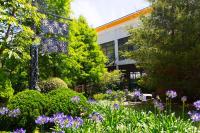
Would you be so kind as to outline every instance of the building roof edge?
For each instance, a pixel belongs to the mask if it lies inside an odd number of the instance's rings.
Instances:
[[[141,16],[152,12],[152,7],[147,7],[142,9],[127,15],[112,21],[97,27],[98,28],[95,28],[97,32],[100,32],[108,29],[113,27],[117,25],[119,25],[126,22],[137,18]]]

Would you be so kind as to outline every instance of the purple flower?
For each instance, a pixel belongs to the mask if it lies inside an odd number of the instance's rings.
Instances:
[[[163,111],[164,110],[164,106],[163,103],[159,102],[158,107],[157,106],[158,110]]]
[[[116,102],[113,106],[115,110],[118,110],[120,108],[119,104],[116,104]]]
[[[19,129],[17,129],[12,133],[25,133],[27,131],[22,128]]]
[[[119,97],[116,95],[114,95],[113,98],[116,99]]]
[[[79,117],[75,117],[73,121],[73,125],[77,128],[81,126],[83,123],[83,119],[82,119]]]
[[[91,98],[90,98],[88,99],[88,103],[92,103],[90,104],[95,103],[97,102],[93,99]]]
[[[136,90],[136,88],[133,93],[134,98],[135,97],[139,97],[141,94],[140,90]]]
[[[200,100],[197,101],[193,103],[193,104],[198,111],[200,108]]]
[[[11,117],[16,117],[20,115],[21,113],[22,112],[18,109],[14,109],[16,110],[9,111],[8,116]]]
[[[72,127],[73,123],[73,117],[68,115],[69,116],[64,116],[59,122],[60,127],[63,128],[67,128]]]
[[[96,122],[100,122],[104,120],[103,119],[102,115],[101,115],[97,112],[93,112],[93,113],[89,115],[89,118],[94,121]]]
[[[164,109],[164,105],[162,103],[155,99],[154,101],[153,99],[154,107],[161,111],[165,110]]]
[[[187,100],[187,96],[183,96],[181,99],[182,102],[186,102]]]
[[[65,133],[65,131],[56,131],[58,132],[53,131],[52,133]]]
[[[192,121],[195,122],[199,122],[200,120],[200,113],[194,112],[188,112],[188,113],[190,116]]]
[[[64,113],[57,113],[53,115],[54,116],[50,118],[50,122],[53,123],[55,123],[56,124],[61,122],[63,118],[64,117],[65,117]]]
[[[176,97],[177,97],[177,95],[176,91],[170,90],[169,89],[166,93],[166,95],[168,98],[172,98],[172,99]]]
[[[73,124],[73,117],[71,116],[64,115],[64,113],[56,113],[58,114],[54,114],[52,118],[50,118],[50,122],[54,123],[58,125],[62,128],[68,128],[72,126]]]
[[[79,96],[75,96],[71,98],[71,102],[79,103],[80,99],[80,97]]]
[[[49,117],[48,117],[44,115],[40,116],[35,120],[35,122],[36,124],[41,125],[45,124],[49,122]]]
[[[112,90],[110,89],[105,92],[108,94],[112,94]]]
[[[6,115],[9,111],[10,110],[6,107],[1,107],[0,110],[0,115]]]

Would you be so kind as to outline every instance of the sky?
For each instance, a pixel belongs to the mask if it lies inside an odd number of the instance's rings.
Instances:
[[[72,9],[72,17],[76,17],[76,18],[81,15],[83,15],[87,20],[90,26],[95,27],[97,27],[114,20],[129,14],[136,11],[144,8],[149,6],[149,2],[148,4],[147,0],[74,0],[71,5]]]

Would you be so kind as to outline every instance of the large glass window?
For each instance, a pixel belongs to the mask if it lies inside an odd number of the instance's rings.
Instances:
[[[115,52],[114,45],[114,41],[109,42],[105,43],[104,43],[100,45],[104,53],[109,59],[109,63],[113,62],[114,64],[115,58]]]
[[[134,50],[134,46],[126,45],[125,45],[128,41],[128,37],[123,38],[119,39],[118,40],[118,44],[119,56],[119,60],[124,60],[125,58],[126,57],[123,57],[123,54],[122,56],[123,52],[128,51],[133,51]]]

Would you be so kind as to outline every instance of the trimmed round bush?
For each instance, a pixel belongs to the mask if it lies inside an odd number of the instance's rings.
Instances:
[[[42,81],[39,83],[39,87],[41,90],[41,92],[46,93],[47,93],[53,90],[60,88],[68,88],[67,84],[62,79],[55,77],[51,78],[50,78],[44,81]]]
[[[89,103],[88,103],[86,98],[83,94],[79,93],[76,92],[67,88],[64,88],[60,89],[54,90],[47,94],[49,100],[48,111],[47,115],[51,115],[60,112],[74,116],[87,115],[89,112],[90,114],[90,107]]]
[[[20,115],[16,120],[14,123],[17,125],[13,125],[13,128],[19,127],[23,127],[24,128],[28,131],[33,131],[35,128],[36,127],[35,120],[38,116],[43,114],[45,112],[46,104],[47,106],[47,101],[45,96],[39,92],[35,90],[26,90],[18,93],[9,100],[7,107],[10,109],[20,109],[21,114]]]

